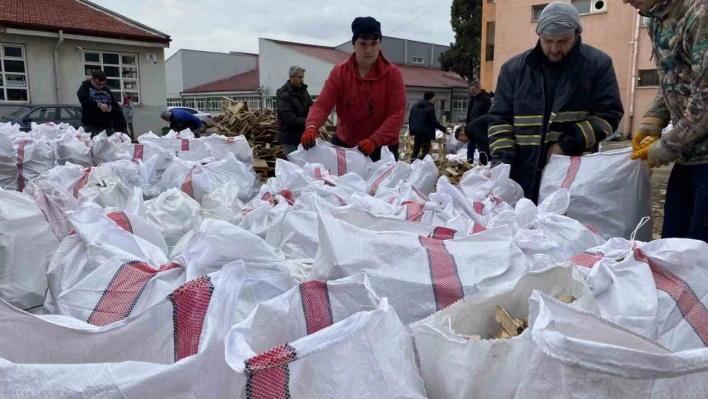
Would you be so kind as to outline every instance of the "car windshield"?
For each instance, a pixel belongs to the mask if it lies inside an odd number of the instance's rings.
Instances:
[[[0,116],[0,121],[5,122],[9,122],[7,121],[13,120],[21,116],[30,110],[30,108],[26,107],[22,107],[24,108],[17,109],[16,111],[12,112],[5,116],[1,117]]]

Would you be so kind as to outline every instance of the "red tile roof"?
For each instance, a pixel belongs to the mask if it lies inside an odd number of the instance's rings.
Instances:
[[[254,70],[227,78],[219,80],[184,90],[183,93],[223,92],[244,91],[255,91],[260,87],[259,74],[259,69],[254,69]]]
[[[400,64],[396,64],[402,73],[406,86],[438,88],[448,88],[452,87],[467,88],[469,84],[458,75],[454,73],[444,72],[436,68],[416,66]],[[302,54],[323,60],[334,64],[338,64],[348,59],[351,54],[329,47],[280,41],[276,40],[271,40],[272,42],[289,48]]]
[[[93,36],[120,38],[165,43],[169,43],[169,36],[131,22],[124,17],[82,0],[1,0],[0,5],[0,25],[15,28],[56,31],[62,30],[66,33],[81,34]]]

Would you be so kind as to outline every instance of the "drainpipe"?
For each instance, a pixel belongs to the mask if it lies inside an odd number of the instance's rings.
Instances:
[[[637,14],[636,24],[635,28],[633,44],[632,68],[631,72],[630,105],[628,125],[628,134],[631,136],[633,128],[633,122],[635,103],[637,81],[638,63],[639,35],[641,24],[641,15]]]
[[[59,30],[58,35],[59,35],[59,39],[56,45],[53,53],[54,61],[55,86],[56,88],[56,103],[59,104],[60,102],[60,80],[59,59],[59,55],[58,51],[64,40],[63,30]]]

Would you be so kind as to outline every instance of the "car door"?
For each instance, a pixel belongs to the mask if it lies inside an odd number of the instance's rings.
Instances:
[[[39,124],[50,123],[59,123],[57,107],[52,106],[50,107],[39,107],[35,109],[23,120],[21,125],[21,129],[25,131],[30,131],[32,122]]]

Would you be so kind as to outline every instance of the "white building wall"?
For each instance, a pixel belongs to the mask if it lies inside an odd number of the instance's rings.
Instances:
[[[332,63],[305,55],[282,46],[267,39],[260,38],[259,43],[260,65],[260,82],[265,91],[264,94],[265,97],[275,96],[276,91],[288,80],[288,74],[290,66],[295,65],[301,66],[306,70],[305,75],[305,82],[308,86],[308,91],[312,96],[319,95],[334,66]]]
[[[165,61],[166,76],[167,98],[179,98],[181,92],[185,89],[184,84],[183,59],[182,55],[184,50],[180,50]]]
[[[141,134],[151,130],[159,131],[163,124],[158,114],[166,107],[166,88],[164,54],[164,49],[157,47],[143,47],[88,41],[65,40],[59,50],[59,98],[56,97],[53,52],[58,39],[20,35],[0,34],[0,43],[24,44],[26,51],[26,57],[30,102],[34,104],[79,104],[76,93],[84,78],[83,51],[104,51],[137,54],[138,58],[141,105],[136,105],[134,116],[134,127],[137,133]],[[0,102],[0,114],[6,114],[19,107],[19,105]],[[157,62],[148,62],[148,54],[157,55]]]
[[[182,62],[183,90],[189,89],[197,86],[223,79],[254,70],[256,68],[258,58],[252,55],[236,54],[229,54],[191,50],[182,50]],[[167,73],[171,72],[168,68]],[[168,61],[171,63],[172,59]]]

